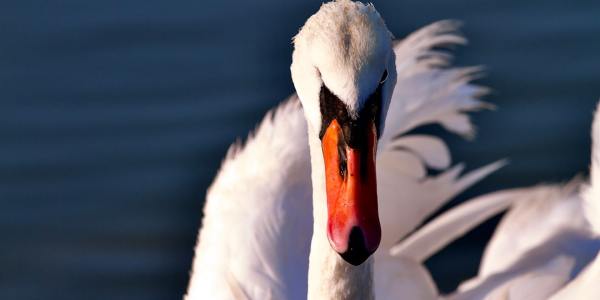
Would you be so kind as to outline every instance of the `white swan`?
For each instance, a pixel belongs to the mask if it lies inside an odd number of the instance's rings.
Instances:
[[[454,33],[455,24],[451,22],[434,23],[392,46],[391,36],[373,6],[347,1],[326,3],[307,22],[295,39],[295,48],[291,70],[297,93],[273,112],[269,113],[244,147],[237,144],[231,148],[207,196],[194,264],[186,299],[303,299],[307,296],[312,299],[370,299],[375,292],[380,299],[398,293],[434,298],[438,295],[425,270],[414,262],[390,256],[386,252],[399,238],[411,231],[430,214],[452,197],[499,167],[498,162],[459,178],[462,166],[451,167],[449,153],[442,141],[432,136],[417,135],[399,136],[422,124],[439,123],[448,130],[464,135],[472,134],[472,126],[464,112],[481,108],[485,105],[476,99],[485,89],[469,84],[475,69],[443,69],[449,58],[447,54],[432,49],[465,41]],[[379,243],[378,205],[383,235],[375,260],[375,283],[373,287],[373,259],[369,257]],[[445,171],[436,176],[426,176],[425,166]],[[378,133],[379,138],[377,160],[372,162]],[[340,182],[349,186],[339,190],[331,188]],[[354,170],[356,164],[369,167],[363,172]],[[382,114],[377,116],[377,106]]]
[[[445,244],[511,204],[511,208],[498,227],[484,253],[478,276],[462,284],[457,291],[445,298],[453,300],[482,299],[490,300],[583,299],[600,299],[600,261],[598,257],[600,249],[600,111],[597,109],[593,126],[591,178],[589,184],[577,179],[565,185],[547,185],[529,188],[501,191],[472,200],[447,212],[412,235],[391,251],[395,255],[405,257],[413,261],[422,262]]]

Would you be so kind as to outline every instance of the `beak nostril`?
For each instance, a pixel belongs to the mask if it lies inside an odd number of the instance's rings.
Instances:
[[[347,172],[347,156],[346,152],[345,145],[338,140],[338,149],[339,171],[340,175],[342,178],[346,178]]]
[[[363,232],[360,228],[355,226],[351,229],[348,241],[348,248],[344,253],[340,253],[341,257],[347,262],[353,265],[357,266],[361,264],[372,254],[367,250],[366,243]]]

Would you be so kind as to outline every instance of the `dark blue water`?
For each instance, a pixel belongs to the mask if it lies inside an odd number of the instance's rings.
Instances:
[[[237,3],[229,1],[62,1],[0,1],[0,299],[177,299],[185,290],[204,194],[229,144],[238,136],[243,136],[260,120],[264,112],[293,91],[288,69],[292,48],[290,40],[306,18],[319,7],[320,1],[258,1]],[[600,96],[600,3],[596,1],[432,1],[373,1],[398,38],[437,19],[452,18],[464,21],[469,47],[456,49],[458,65],[484,64],[488,75],[479,82],[491,86],[495,92],[486,99],[498,105],[498,110],[474,115],[479,128],[479,139],[469,142],[447,135],[457,161],[464,161],[472,168],[509,156],[512,164],[469,191],[461,199],[501,187],[567,180],[573,175],[586,172],[589,159],[589,127],[595,102]],[[490,235],[491,223],[456,243],[428,262],[443,289],[449,290],[463,278],[475,273],[483,242]]]

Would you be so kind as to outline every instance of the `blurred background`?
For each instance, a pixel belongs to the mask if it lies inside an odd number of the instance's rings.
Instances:
[[[321,1],[140,1],[0,1],[0,277],[0,299],[179,299],[185,291],[206,189],[210,183],[230,143],[238,137],[245,137],[268,110],[294,91],[289,72],[293,37],[307,18],[319,8]],[[570,180],[575,174],[586,174],[589,157],[589,130],[592,113],[600,94],[600,1],[496,1],[374,0],[374,4],[398,38],[434,21],[449,18],[464,21],[464,32],[471,44],[456,50],[456,65],[485,65],[487,76],[478,82],[495,90],[486,100],[497,105],[498,109],[472,115],[479,129],[477,139],[468,142],[449,134],[444,136],[453,151],[454,162],[463,161],[471,169],[501,158],[510,157],[511,164],[477,185],[454,202],[500,188]],[[450,291],[461,281],[475,274],[483,245],[492,233],[497,217],[427,262],[442,290]]]

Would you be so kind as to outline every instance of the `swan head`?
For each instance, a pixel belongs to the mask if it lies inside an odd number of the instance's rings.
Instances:
[[[310,17],[294,39],[293,61],[291,67],[292,79],[304,110],[310,134],[319,138],[322,149],[327,199],[327,228],[313,230],[326,230],[330,245],[348,263],[358,265],[365,261],[378,247],[381,239],[381,230],[378,216],[375,159],[377,143],[384,129],[385,118],[396,79],[395,58],[392,46],[392,36],[379,14],[372,5],[344,0],[323,4],[317,13]]]

